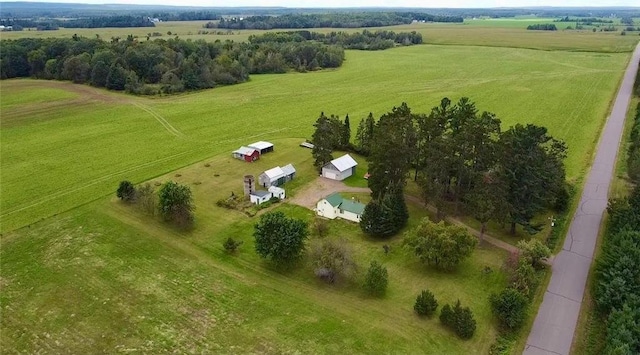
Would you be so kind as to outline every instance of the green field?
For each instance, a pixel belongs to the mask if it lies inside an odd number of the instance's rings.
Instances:
[[[278,270],[255,255],[251,233],[256,218],[215,206],[216,200],[241,191],[243,174],[257,174],[271,166],[295,163],[298,177],[286,186],[289,198],[312,186],[316,176],[310,151],[297,145],[312,134],[312,124],[321,112],[350,117],[352,130],[371,111],[378,117],[404,101],[416,112],[427,112],[443,98],[471,97],[480,109],[495,112],[506,127],[520,122],[547,126],[553,136],[568,141],[567,177],[578,185],[591,162],[594,147],[632,49],[639,38],[575,32],[539,33],[484,22],[461,25],[414,24],[393,30],[419,29],[431,44],[375,52],[347,51],[344,66],[336,70],[275,75],[253,75],[248,83],[175,96],[137,97],[60,82],[29,80],[0,80],[0,304],[2,308],[0,348],[27,353],[171,353],[379,353],[486,354],[497,333],[487,297],[503,288],[507,280],[501,268],[506,255],[503,251],[483,246],[455,272],[443,273],[423,266],[401,248],[401,234],[387,241],[374,241],[364,236],[357,225],[333,220],[328,238],[345,238],[354,251],[361,274],[371,260],[380,260],[389,268],[390,286],[385,299],[372,299],[362,294],[358,278],[329,286],[317,280],[306,258],[294,271]],[[196,204],[195,228],[189,232],[179,231],[115,199],[114,192],[120,180],[156,185],[171,179],[192,187]],[[416,294],[426,287],[433,291],[441,305],[459,299],[471,308],[479,324],[473,339],[463,342],[433,319],[418,319],[411,310]],[[230,151],[259,139],[275,142],[276,151],[251,164],[232,159]],[[287,203],[269,207],[311,221],[313,211]],[[221,245],[228,236],[244,241],[237,255],[226,254]],[[197,32],[200,23],[163,23],[175,33]],[[428,214],[423,208],[410,204],[410,227]],[[230,36],[192,35],[186,38],[246,38],[252,31],[243,31]],[[101,32],[102,38],[124,35],[142,29],[118,29]],[[359,176],[345,182],[350,186],[367,186]],[[2,33],[2,39],[30,33]],[[383,254],[383,243],[392,246],[390,255]],[[45,34],[70,35],[62,30]]]
[[[223,155],[174,172],[151,181],[175,180],[193,187],[197,206],[195,230],[189,233],[180,232],[112,198],[95,202],[4,237],[1,253],[2,272],[0,301],[3,306],[1,347],[22,352],[61,352],[84,353],[125,351],[159,353],[176,351],[234,353],[258,352],[281,353],[301,351],[319,353],[486,353],[496,334],[491,319],[487,297],[505,285],[505,276],[500,270],[504,256],[503,251],[482,247],[455,272],[441,272],[425,267],[402,250],[400,236],[386,241],[373,241],[363,236],[356,224],[332,221],[328,238],[347,238],[362,273],[371,259],[382,261],[390,271],[390,287],[384,300],[372,299],[363,294],[356,279],[331,286],[316,280],[311,266],[304,262],[294,271],[279,271],[259,259],[253,250],[252,225],[257,220],[215,206],[215,201],[234,191],[240,194],[243,173],[256,173],[267,167],[293,162],[298,169],[298,178],[285,186],[290,195],[315,178],[309,149],[297,147],[298,139],[275,139],[276,151],[252,165]],[[420,319],[413,314],[412,306],[417,294],[428,286],[442,303],[460,301],[472,309],[478,321],[478,329],[472,341],[462,341],[441,327],[436,319]],[[245,241],[236,257],[223,252],[222,243],[229,236]],[[313,212],[300,207],[285,204],[276,207],[290,215],[311,220]],[[411,226],[426,214],[423,209],[410,204]],[[391,245],[391,253],[384,255],[382,244]],[[487,266],[492,272],[482,272]]]
[[[355,130],[358,120],[372,111],[377,117],[405,100],[416,112],[427,112],[445,95],[454,100],[466,95],[476,101],[479,108],[496,113],[503,121],[505,128],[517,122],[529,122],[547,126],[553,135],[566,140],[569,146],[568,177],[576,182],[590,162],[592,149],[629,54],[576,53],[481,47],[423,45],[378,52],[348,51],[345,65],[339,69],[300,74],[255,75],[249,83],[178,96],[148,99],[109,93],[86,87],[80,98],[64,98],[65,91],[78,91],[73,85],[29,80],[13,80],[0,82],[2,119],[2,212],[0,216],[3,231],[11,230],[95,199],[113,191],[118,181],[126,178],[139,182],[217,154],[224,154],[252,140],[286,137],[309,138],[315,118],[321,111],[350,116]],[[50,97],[54,90],[58,101],[43,103],[43,98]],[[29,91],[29,103],[21,94]],[[169,129],[164,120],[177,130]],[[498,57],[502,65],[494,65]]]
[[[417,31],[422,34],[424,42],[428,44],[443,44],[481,46],[526,48],[548,50],[619,52],[631,52],[640,38],[636,31],[622,37],[619,32],[600,32],[592,33],[591,29],[576,31],[529,31],[525,28],[532,23],[549,23],[550,19],[488,19],[486,20],[467,20],[462,24],[449,24],[415,23],[407,25],[373,28],[367,30]],[[130,34],[144,40],[148,33],[158,32],[163,35],[157,38],[165,39],[176,36],[185,39],[214,41],[221,40],[246,41],[250,35],[265,33],[259,30],[235,30],[223,35],[214,34],[219,29],[205,29],[201,27],[208,21],[188,21],[184,22],[161,22],[154,28],[112,28],[90,29],[62,29],[55,31],[38,31],[0,32],[0,39],[62,37],[68,38],[76,34],[93,39],[98,35],[106,41],[114,37],[125,38]],[[319,28],[312,31],[327,33],[334,31],[357,32],[363,29],[349,29]],[[197,34],[202,30],[208,30],[210,34]],[[566,26],[573,23],[558,23]],[[226,28],[219,31],[226,32]]]

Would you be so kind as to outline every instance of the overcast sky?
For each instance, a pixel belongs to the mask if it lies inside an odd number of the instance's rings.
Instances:
[[[163,5],[192,6],[210,6],[214,7],[225,6],[273,6],[296,7],[421,7],[460,7],[464,8],[477,7],[509,7],[542,6],[621,6],[639,6],[640,2],[636,0],[520,0],[315,0],[309,1],[295,0],[170,0],[26,0],[32,1],[101,4],[109,3],[128,4]]]

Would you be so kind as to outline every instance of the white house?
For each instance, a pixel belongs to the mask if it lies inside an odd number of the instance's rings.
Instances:
[[[365,208],[364,204],[351,200],[345,199],[338,193],[334,193],[320,200],[316,206],[316,213],[320,216],[331,219],[340,218],[359,223]]]
[[[345,154],[345,155],[333,160],[322,167],[322,176],[329,179],[338,180],[344,180],[350,176],[355,174],[357,163],[349,154]]]
[[[279,186],[291,180],[295,177],[296,170],[291,163],[281,168],[280,166],[264,171],[259,177],[259,183],[264,187],[275,186]]]

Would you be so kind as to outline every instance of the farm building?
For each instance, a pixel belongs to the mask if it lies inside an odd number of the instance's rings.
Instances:
[[[249,196],[250,196],[250,201],[255,204],[258,205],[268,201],[272,198],[275,197],[281,200],[285,199],[285,190],[281,188],[274,186],[270,186],[268,191],[260,190],[251,192]]]
[[[322,167],[322,176],[329,179],[338,180],[344,180],[350,176],[355,174],[357,163],[349,154],[345,154],[345,155],[333,160]]]
[[[262,173],[259,177],[259,183],[264,187],[275,186],[279,186],[293,179],[295,176],[296,171],[292,164],[289,164],[281,168],[279,166],[268,170]]]
[[[270,186],[268,189],[269,192],[272,193],[273,197],[276,197],[280,199],[281,200],[285,199],[285,190],[282,188],[274,186]]]
[[[271,192],[266,191],[262,190],[257,190],[259,191],[254,191],[249,195],[250,197],[250,201],[255,204],[258,205],[270,200],[272,196],[273,196]]]
[[[251,148],[243,146],[237,150],[232,152],[232,156],[237,159],[243,160],[248,162],[252,162],[258,160],[260,156],[260,152],[258,150]]]
[[[274,152],[274,146],[272,143],[263,141],[258,141],[247,146],[250,148],[252,148],[258,151],[260,155],[270,152]]]
[[[334,193],[322,199],[317,203],[316,212],[319,216],[325,217],[331,219],[340,218],[359,223],[365,208],[364,204],[351,200],[345,199],[338,193]]]

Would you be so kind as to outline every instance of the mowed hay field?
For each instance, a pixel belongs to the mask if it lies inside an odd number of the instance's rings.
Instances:
[[[0,219],[2,232],[6,232],[112,193],[120,180],[129,179],[137,183],[218,154],[226,154],[241,145],[252,141],[292,137],[303,139],[310,136],[313,123],[321,111],[351,116],[354,132],[359,119],[372,112],[378,117],[405,100],[415,112],[427,112],[445,96],[455,101],[464,96],[472,98],[480,109],[494,112],[502,119],[505,128],[516,123],[532,123],[547,126],[553,135],[566,140],[569,146],[568,178],[578,182],[589,164],[593,148],[628,58],[628,53],[567,52],[485,47],[421,45],[377,52],[348,51],[345,66],[336,70],[278,75],[255,75],[248,83],[183,95],[158,98],[140,98],[66,83],[25,80],[0,81],[2,193]]]

